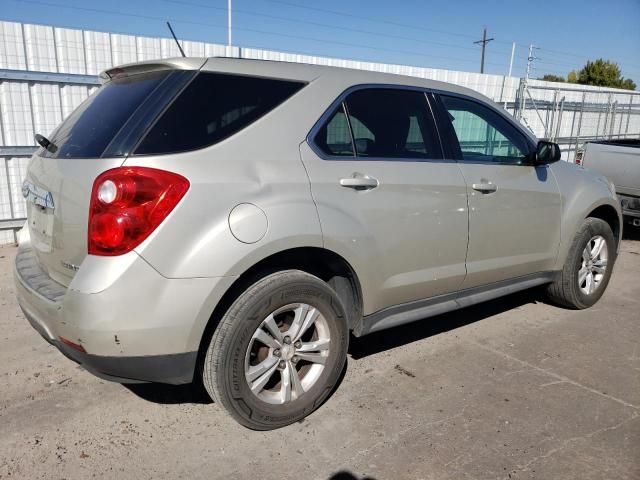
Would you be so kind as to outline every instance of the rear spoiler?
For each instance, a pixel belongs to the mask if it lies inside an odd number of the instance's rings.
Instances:
[[[104,71],[99,74],[101,84],[107,83],[115,78],[121,78],[135,75],[143,73],[166,70],[200,70],[207,60],[206,58],[186,58],[179,57],[163,60],[158,60],[146,62],[133,63],[115,67]]]

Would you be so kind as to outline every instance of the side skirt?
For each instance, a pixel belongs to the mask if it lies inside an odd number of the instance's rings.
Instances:
[[[364,317],[354,330],[354,335],[358,337],[374,332],[434,316],[490,300],[523,290],[548,283],[554,280],[556,272],[541,272],[464,290],[448,294],[389,307]]]

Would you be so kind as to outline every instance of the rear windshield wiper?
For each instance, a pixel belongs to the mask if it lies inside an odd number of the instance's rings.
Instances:
[[[52,142],[44,136],[40,134],[35,134],[35,139],[38,144],[51,153],[55,153],[57,151],[58,147]]]

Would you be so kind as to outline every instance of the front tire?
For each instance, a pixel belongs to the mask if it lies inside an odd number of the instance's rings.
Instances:
[[[616,244],[612,230],[608,223],[598,218],[587,218],[576,234],[562,270],[556,280],[548,286],[547,293],[552,301],[563,306],[575,309],[585,309],[595,304],[602,296],[608,284],[616,258]]]
[[[203,362],[202,376],[204,385],[213,400],[221,404],[241,424],[254,430],[271,430],[299,421],[320,406],[337,384],[345,364],[349,338],[344,307],[334,291],[321,279],[301,271],[289,270],[271,274],[257,282],[239,296],[224,315],[214,333]]]

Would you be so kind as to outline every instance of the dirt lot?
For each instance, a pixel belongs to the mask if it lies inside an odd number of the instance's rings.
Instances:
[[[76,366],[43,341],[22,316],[14,300],[11,269],[15,248],[0,248],[0,478],[123,478],[226,478],[395,479],[530,478],[553,479],[640,479],[640,234],[625,241],[610,287],[601,302],[588,311],[568,311],[542,303],[535,292],[525,292],[488,304],[352,341],[347,372],[339,389],[322,408],[303,422],[274,432],[258,433],[241,428],[191,386],[173,387],[154,385],[127,387],[99,380]]]

